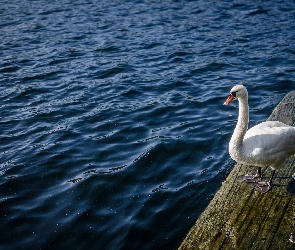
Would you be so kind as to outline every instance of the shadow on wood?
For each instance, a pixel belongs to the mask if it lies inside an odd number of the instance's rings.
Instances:
[[[245,183],[240,180],[240,176],[257,170],[255,168],[239,164],[236,164],[227,178],[208,206],[193,226],[180,246],[178,250],[213,249],[275,249],[295,249],[295,244],[289,240],[293,233],[295,243],[295,200],[293,196],[295,193],[295,181],[291,177],[295,171],[295,154],[285,161],[284,166],[277,169],[273,183],[274,185],[271,191],[265,194],[259,193],[253,190],[253,184]],[[295,90],[286,95],[274,110],[268,120],[277,120],[289,125],[294,126],[295,118]],[[268,180],[270,174],[270,168],[263,168],[263,179]]]

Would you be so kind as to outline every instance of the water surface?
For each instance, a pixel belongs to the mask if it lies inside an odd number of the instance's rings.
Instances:
[[[237,119],[237,101],[226,107],[222,105],[233,85],[242,83],[248,88],[250,99],[250,126],[265,120],[284,95],[294,89],[295,55],[295,3],[291,1],[142,1],[85,1],[41,1],[26,0],[18,2],[3,0],[0,9],[0,100],[1,120],[0,159],[1,249],[176,249],[221,185],[234,164],[228,154],[228,143]]]

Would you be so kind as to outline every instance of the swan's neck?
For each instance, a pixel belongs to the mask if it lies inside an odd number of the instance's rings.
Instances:
[[[229,152],[231,156],[234,160],[237,160],[242,158],[242,150],[243,140],[245,135],[248,128],[249,116],[249,112],[248,99],[247,97],[242,99],[240,98],[238,99],[239,103],[239,111],[238,120],[237,124],[235,128],[229,144]]]

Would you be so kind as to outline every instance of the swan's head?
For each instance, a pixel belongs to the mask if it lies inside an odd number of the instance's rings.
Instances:
[[[248,93],[246,88],[242,85],[238,85],[234,86],[231,90],[229,95],[227,99],[224,103],[224,105],[227,105],[236,98],[244,99],[248,97]]]

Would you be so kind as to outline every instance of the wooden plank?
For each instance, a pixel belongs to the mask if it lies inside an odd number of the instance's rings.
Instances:
[[[240,176],[247,173],[256,171],[256,168],[239,164],[236,164],[225,181],[208,206],[193,226],[180,246],[178,250],[217,249],[265,249],[270,250],[287,249],[295,249],[295,244],[289,241],[291,234],[293,234],[295,239],[295,198],[293,197],[295,193],[295,182],[291,177],[295,170],[295,155],[292,155],[277,171],[273,182],[274,186],[270,192],[263,194],[253,190],[253,184],[245,183],[240,180]],[[295,125],[295,90],[286,95],[273,111],[268,120],[277,120],[293,126]],[[264,168],[264,178],[270,178],[270,169]]]

